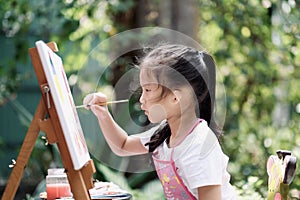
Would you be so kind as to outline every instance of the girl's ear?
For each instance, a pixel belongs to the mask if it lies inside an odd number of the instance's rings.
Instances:
[[[174,101],[179,102],[181,100],[182,96],[181,92],[177,90],[174,90],[173,93],[173,97],[174,95],[173,99]]]

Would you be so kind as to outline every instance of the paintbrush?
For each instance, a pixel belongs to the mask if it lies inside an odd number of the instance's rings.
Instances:
[[[103,102],[95,104],[93,105],[97,105],[101,106],[109,104],[124,103],[130,101],[127,99],[123,99],[125,100],[119,100],[111,101]],[[75,106],[75,108],[83,108],[91,106],[91,104],[86,104],[88,105],[83,105]]]

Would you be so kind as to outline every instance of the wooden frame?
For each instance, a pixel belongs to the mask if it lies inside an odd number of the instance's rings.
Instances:
[[[22,145],[15,165],[9,178],[1,200],[13,200],[23,175],[24,171],[33,149],[39,133],[41,131],[45,132],[49,143],[50,144],[56,143],[58,147],[65,170],[70,184],[74,199],[84,200],[91,199],[88,190],[93,187],[93,181],[92,177],[96,170],[92,159],[89,160],[81,169],[75,170],[65,137],[58,116],[51,94],[49,87],[37,48],[36,47],[28,49],[29,51],[32,62],[38,81],[42,95],[41,101],[37,107],[36,111]],[[56,43],[52,42],[47,44],[48,47],[55,52],[58,51]]]

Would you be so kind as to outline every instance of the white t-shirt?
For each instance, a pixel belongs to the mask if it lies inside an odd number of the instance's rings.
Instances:
[[[213,185],[221,185],[222,191],[222,200],[232,200],[236,198],[234,189],[229,182],[230,176],[227,171],[228,157],[223,153],[220,145],[215,135],[207,125],[207,121],[202,121],[192,131],[178,146],[174,147],[173,159],[179,175],[182,179],[184,183],[193,195],[197,198],[198,196],[198,187]],[[165,140],[156,150],[158,151],[158,159],[170,160],[172,148],[169,148]],[[157,126],[140,135],[141,141],[144,146],[147,143],[152,135],[158,127]]]

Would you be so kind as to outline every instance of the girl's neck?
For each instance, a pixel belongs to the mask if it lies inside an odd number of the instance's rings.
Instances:
[[[188,133],[188,132],[195,123],[197,120],[196,114],[191,116],[191,113],[187,113],[186,115],[181,115],[181,117],[174,119],[169,119],[168,122],[170,127],[171,133],[171,135],[169,139],[169,145],[170,147],[174,147],[180,143]]]

